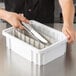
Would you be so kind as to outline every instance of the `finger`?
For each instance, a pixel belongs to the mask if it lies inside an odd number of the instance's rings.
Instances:
[[[62,30],[63,34],[64,33],[68,40],[70,39],[70,35],[68,34],[66,30]]]
[[[72,43],[71,37],[67,31],[65,30],[63,30],[64,33],[67,38],[68,42],[68,43]]]
[[[19,24],[19,29],[23,30],[25,28],[21,25],[23,24]]]
[[[75,33],[74,32],[70,32],[67,28],[67,32],[71,37],[71,41],[74,41],[75,39]]]
[[[68,41],[68,43],[73,43],[73,39],[70,34],[66,31],[66,32],[69,36]]]
[[[68,41],[69,44],[72,44],[74,41],[70,39]]]
[[[24,27],[23,26],[19,26],[19,29],[24,30]]]
[[[19,22],[21,21],[17,21],[17,23],[15,27],[16,28],[18,28],[22,30],[23,29],[24,29],[23,25]]]
[[[24,16],[24,14],[23,13],[19,13],[20,16]]]
[[[21,22],[22,21],[26,23],[29,23],[29,21],[26,17],[25,18],[23,14],[19,14],[19,18]]]
[[[15,28],[19,28],[19,25],[15,24],[17,25],[13,24],[15,25],[11,25]]]

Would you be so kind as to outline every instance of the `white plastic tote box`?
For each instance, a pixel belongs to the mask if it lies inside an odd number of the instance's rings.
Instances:
[[[39,33],[48,40],[49,43],[47,44],[42,43],[38,41],[29,35],[27,31],[13,28],[14,27],[11,27],[7,29],[3,30],[3,34],[6,38],[6,44],[7,48],[8,48],[15,52],[24,58],[25,58],[31,61],[36,64],[40,65],[44,65],[57,58],[63,55],[64,55],[65,51],[66,53],[66,48],[67,40],[64,34],[61,32],[57,30],[47,26],[36,21],[32,20],[30,20],[31,25],[32,24],[31,26]]]

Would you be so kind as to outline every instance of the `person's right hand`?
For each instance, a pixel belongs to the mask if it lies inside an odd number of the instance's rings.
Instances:
[[[5,16],[5,20],[14,27],[16,28],[23,29],[23,27],[21,23],[22,21],[26,23],[29,23],[29,20],[25,18],[22,14],[18,14],[13,12],[10,12],[6,11]]]

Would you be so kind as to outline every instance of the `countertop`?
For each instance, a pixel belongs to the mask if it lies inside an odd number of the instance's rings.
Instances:
[[[23,58],[15,53],[7,49],[6,46],[5,38],[6,37],[2,36],[2,30],[6,28],[6,23],[4,23],[0,22],[0,76],[76,76],[76,42],[71,45],[68,45],[67,48],[66,53],[62,56],[49,63],[44,66],[41,66],[41,67],[37,65],[35,65],[27,60]],[[58,25],[54,27],[57,29],[61,29],[62,25],[63,24],[58,24]],[[76,25],[75,23],[74,26]]]

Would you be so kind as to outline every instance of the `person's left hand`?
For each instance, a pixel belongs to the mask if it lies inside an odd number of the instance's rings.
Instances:
[[[76,37],[76,33],[73,27],[73,25],[69,26],[71,25],[68,25],[64,24],[62,30],[62,32],[66,35],[68,42],[69,43],[73,43],[75,41]]]

